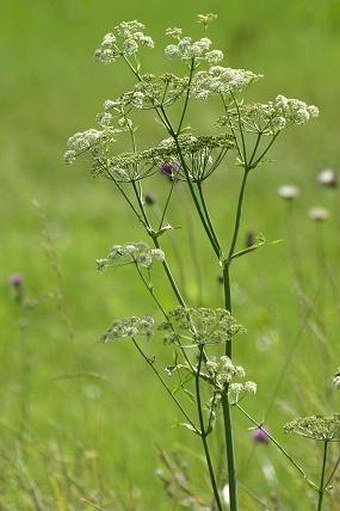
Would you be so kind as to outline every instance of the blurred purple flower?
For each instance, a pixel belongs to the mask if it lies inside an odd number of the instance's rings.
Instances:
[[[23,283],[23,278],[21,274],[17,273],[18,274],[14,274],[10,275],[10,276],[8,280],[9,284],[10,284],[15,287],[18,287],[22,285]]]
[[[269,442],[269,438],[267,433],[265,429],[262,428],[264,427],[257,427],[253,429],[252,428],[251,434],[252,440],[256,443],[266,444]]]
[[[12,287],[13,300],[19,303],[23,303],[24,295],[23,280],[23,276],[19,273],[9,275],[8,282]]]

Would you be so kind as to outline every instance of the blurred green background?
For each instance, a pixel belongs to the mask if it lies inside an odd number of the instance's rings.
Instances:
[[[130,488],[138,488],[143,509],[172,509],[153,473],[158,463],[155,444],[191,449],[196,445],[187,432],[170,426],[179,419],[141,360],[128,344],[102,346],[97,340],[114,317],[153,312],[153,306],[130,270],[97,274],[94,260],[104,256],[113,244],[144,237],[108,182],[90,177],[85,161],[70,169],[62,158],[68,136],[92,126],[105,98],[116,96],[132,83],[122,66],[101,66],[92,57],[103,36],[122,20],[139,19],[159,44],[153,52],[143,51],[145,65],[155,69],[160,65],[163,32],[167,26],[182,26],[186,32],[199,34],[195,19],[198,13],[214,12],[219,15],[208,36],[226,53],[227,64],[265,74],[264,79],[249,90],[250,97],[265,101],[281,93],[289,97],[297,97],[320,107],[320,118],[306,126],[294,128],[283,135],[271,155],[272,161],[257,170],[251,179],[242,229],[243,239],[250,230],[284,242],[240,261],[234,271],[235,314],[248,328],[246,339],[240,339],[235,354],[259,385],[259,395],[248,405],[259,419],[265,418],[279,437],[282,424],[296,415],[319,412],[337,405],[327,383],[340,363],[337,335],[339,303],[335,289],[340,282],[336,267],[340,254],[338,229],[339,197],[337,191],[320,190],[315,175],[324,168],[339,168],[340,3],[336,0],[310,0],[275,2],[268,0],[133,1],[117,2],[106,0],[25,0],[2,3],[0,20],[1,170],[2,175],[0,277],[1,366],[0,373],[2,470],[0,509],[35,509],[30,489],[36,483],[45,509],[88,509],[61,476],[61,458],[96,502],[111,489],[134,510]],[[272,449],[254,455],[244,471],[251,448],[247,423],[239,417],[240,473],[245,485],[263,495],[276,491],[287,509],[295,509],[291,495],[305,495],[303,489]],[[219,175],[209,189],[217,224],[228,240],[238,181],[238,172],[232,172],[228,183]],[[221,293],[217,280],[218,268],[211,263],[204,238],[194,229],[196,247],[204,263],[204,302],[218,305]],[[287,225],[293,227],[291,214],[276,194],[277,187],[290,182],[302,188],[295,210],[294,231],[300,256],[292,258]],[[312,326],[300,310],[295,294],[294,261],[300,261],[307,292],[318,313]],[[24,315],[12,296],[8,278],[15,273],[23,274],[25,295],[32,306]],[[288,481],[284,488],[272,489],[258,467],[270,457],[280,480]],[[330,208],[331,218],[320,230],[307,218],[308,208],[318,205]],[[269,416],[265,416],[273,395],[273,383],[288,360],[289,366]],[[305,457],[306,445],[285,438],[314,471],[313,445]],[[217,113],[207,109],[196,118],[209,127]],[[154,141],[152,122],[143,127],[146,142]],[[175,221],[184,223],[188,212],[172,208]],[[244,510],[258,508],[244,491]],[[188,233],[178,233],[177,246],[188,244]],[[165,183],[152,183],[150,192],[161,194]],[[326,252],[329,280],[319,257]],[[313,327],[320,327],[328,349]],[[189,294],[197,298],[195,285],[189,285]],[[299,343],[294,353],[290,350],[297,338]],[[168,305],[173,303],[163,288]]]

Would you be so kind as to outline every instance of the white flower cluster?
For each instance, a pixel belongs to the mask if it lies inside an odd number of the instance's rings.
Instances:
[[[164,252],[159,249],[150,249],[147,244],[140,242],[132,242],[122,245],[116,245],[112,247],[107,257],[107,258],[96,260],[98,270],[104,271],[107,267],[134,263],[143,268],[150,269],[154,261],[164,261],[165,257]]]
[[[140,46],[146,46],[150,48],[154,48],[154,43],[151,37],[143,33],[145,26],[141,23],[139,21],[133,20],[134,21],[122,22],[114,28],[114,31],[107,34],[104,37],[99,48],[95,51],[95,58],[101,62],[108,63],[115,61],[119,56],[123,55],[128,56],[136,53]]]
[[[227,68],[220,66],[213,66],[207,71],[201,71],[197,72],[193,79],[191,91],[192,96],[198,100],[205,100],[209,97],[216,94],[229,95],[232,93],[237,93],[241,91],[252,82],[262,77],[262,75],[258,75],[248,70],[240,69]]]
[[[311,119],[319,116],[319,109],[314,105],[308,105],[304,102],[300,100],[292,98],[287,98],[282,95],[278,95],[275,99],[272,105],[275,110],[282,113],[283,118],[289,123],[299,124],[303,124]]]
[[[229,108],[226,116],[220,117],[219,124],[233,126],[234,129],[238,130],[240,126],[240,122],[239,116],[241,116],[242,129],[249,132],[258,133],[265,135],[275,135],[284,129],[294,124],[302,124],[319,115],[319,111],[317,107],[313,105],[308,105],[304,102],[300,100],[292,98],[287,98],[282,95],[278,95],[274,100],[267,103],[238,104],[238,108]],[[205,99],[204,94],[202,99]]]
[[[228,397],[230,404],[236,404],[245,393],[256,394],[257,386],[253,381],[247,381],[243,383],[233,382],[233,378],[245,378],[245,372],[243,367],[234,365],[228,356],[222,356],[219,358],[214,357],[207,361],[205,365],[210,379],[217,393],[222,393],[228,386]]]
[[[171,44],[167,45],[164,51],[166,56],[170,59],[180,59],[185,61],[189,61],[193,59],[200,61],[205,61],[210,64],[215,64],[223,60],[224,56],[222,51],[218,50],[210,50],[211,44],[211,40],[205,37],[195,41],[190,37],[185,36],[178,40],[177,44]],[[166,33],[176,38],[181,35],[181,29],[176,28],[172,29],[167,29]]]
[[[78,132],[69,138],[67,142],[67,146],[68,150],[65,152],[64,157],[65,163],[72,164],[78,154],[92,148],[104,135],[104,131],[100,131],[92,128],[82,132]]]
[[[152,335],[154,324],[154,319],[150,316],[139,317],[133,316],[133,317],[121,319],[113,322],[112,324],[107,330],[101,337],[101,341],[105,343],[118,339],[127,338],[132,338],[136,337],[140,335],[144,335],[148,338]]]

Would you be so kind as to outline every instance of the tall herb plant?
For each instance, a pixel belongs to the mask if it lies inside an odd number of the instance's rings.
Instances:
[[[209,14],[198,17],[203,33],[198,40],[183,34],[182,28],[167,28],[166,35],[171,41],[163,51],[169,65],[179,60],[181,72],[165,72],[158,76],[145,70],[140,56],[142,47],[154,48],[154,40],[144,32],[145,26],[137,21],[122,22],[104,37],[94,56],[100,63],[113,64],[120,58],[126,65],[126,70],[134,80],[134,86],[117,97],[107,99],[97,119],[97,128],[77,133],[68,139],[65,161],[72,164],[78,156],[87,155],[90,159],[93,173],[105,178],[117,188],[148,240],[114,245],[107,257],[97,260],[98,270],[104,270],[112,266],[131,264],[164,318],[158,325],[151,316],[131,317],[114,321],[101,338],[104,343],[123,338],[130,340],[183,416],[183,424],[200,438],[211,486],[211,509],[222,511],[228,505],[231,511],[238,511],[238,491],[232,410],[236,407],[273,442],[306,480],[306,474],[278,442],[239,404],[245,396],[256,392],[256,383],[245,380],[245,370],[233,358],[234,337],[245,331],[233,316],[232,269],[235,260],[257,249],[266,242],[258,238],[246,248],[237,248],[248,178],[266,158],[273,145],[285,129],[305,123],[318,116],[318,108],[297,99],[290,99],[280,94],[266,103],[250,102],[246,99],[247,88],[263,77],[251,71],[223,66],[224,52],[214,48],[205,31],[216,16]],[[168,219],[171,203],[176,199],[178,182],[186,188],[216,265],[221,271],[225,301],[218,307],[196,307],[187,301],[163,247],[163,239],[173,229]],[[235,213],[230,220],[231,238],[227,240],[217,232],[206,192],[206,181],[213,179],[216,172],[224,172],[235,160],[240,169],[240,181]],[[145,194],[144,181],[156,174],[165,174],[171,182],[157,221],[149,214],[148,206],[154,199]],[[203,135],[188,125],[189,108],[200,109],[202,104],[217,99],[220,110],[215,123]],[[151,111],[165,135],[152,147],[143,149],[143,132],[137,129],[143,112]],[[165,371],[158,364],[158,360],[148,355],[144,339],[162,339],[175,355]],[[160,283],[152,278],[154,265],[160,265],[177,305],[169,311],[158,293]],[[224,434],[222,478],[211,446],[217,421],[221,422]],[[324,460],[320,486],[309,483],[320,495],[318,509],[322,507],[326,464]],[[117,139],[126,142],[126,151],[121,153],[116,150]],[[178,389],[191,396],[195,406],[188,405]],[[228,497],[222,495],[221,481],[227,483]],[[339,417],[334,415],[330,423],[339,429]],[[180,385],[173,385],[171,378],[176,373]],[[288,430],[298,429],[295,423]],[[330,436],[324,441],[327,448]]]

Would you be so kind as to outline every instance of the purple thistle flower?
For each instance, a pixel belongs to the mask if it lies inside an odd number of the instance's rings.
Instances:
[[[9,275],[8,282],[12,287],[12,292],[14,300],[15,301],[19,303],[23,303],[24,294],[23,281],[23,276],[20,273]]]
[[[174,178],[180,167],[181,166],[179,161],[164,161],[160,166],[160,172],[165,175],[172,179]]]
[[[163,162],[160,167],[161,174],[162,173],[166,175],[171,176],[172,176],[173,170],[173,165],[169,162]]]
[[[10,275],[9,279],[8,280],[9,284],[15,287],[18,287],[22,285],[23,283],[23,278],[21,274],[17,273],[18,274],[14,274]]]
[[[252,439],[255,443],[262,444],[267,444],[269,441],[270,440],[266,431],[263,427],[257,427],[253,429],[252,428],[251,435]]]

